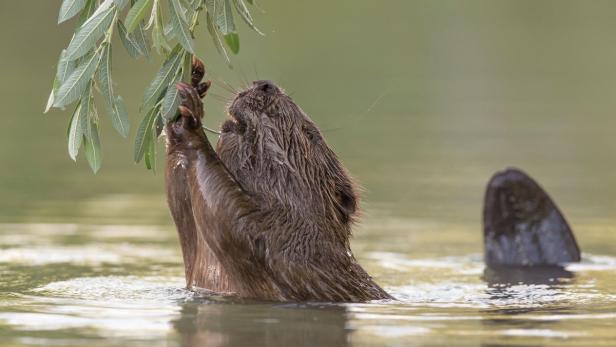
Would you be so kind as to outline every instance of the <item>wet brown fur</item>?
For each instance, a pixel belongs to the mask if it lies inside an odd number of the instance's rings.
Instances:
[[[216,292],[232,292],[241,297],[280,301],[312,301],[355,302],[392,298],[377,285],[352,256],[349,240],[358,207],[358,195],[352,180],[311,119],[281,90],[269,81],[258,81],[238,95],[229,108],[230,119],[223,124],[216,151],[212,148],[201,126],[203,112],[200,94],[205,92],[185,84],[177,86],[183,99],[178,120],[167,125],[167,165],[166,174],[169,205],[178,229],[183,252],[188,286],[203,287]]]

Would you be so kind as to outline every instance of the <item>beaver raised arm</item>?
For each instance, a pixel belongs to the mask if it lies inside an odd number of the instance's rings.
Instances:
[[[349,241],[358,201],[356,189],[350,177],[313,122],[283,91],[269,81],[256,81],[252,86],[238,95],[229,108],[230,119],[223,124],[216,152],[210,144],[202,128],[203,108],[199,93],[194,87],[186,84],[177,85],[182,101],[179,118],[166,126],[168,160],[166,173],[169,204],[180,234],[188,285],[203,287],[215,291],[232,291],[241,297],[281,301],[314,301],[355,302],[392,298],[379,287],[359,264],[352,254]]]

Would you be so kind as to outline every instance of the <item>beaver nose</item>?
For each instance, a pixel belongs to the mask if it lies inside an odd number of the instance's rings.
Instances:
[[[253,81],[254,88],[258,90],[260,90],[267,94],[274,94],[280,91],[279,90],[279,89],[272,81],[268,80],[260,80],[256,81]]]

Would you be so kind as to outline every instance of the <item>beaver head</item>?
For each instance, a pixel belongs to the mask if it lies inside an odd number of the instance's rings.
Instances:
[[[347,233],[357,209],[358,197],[353,182],[332,149],[328,146],[316,125],[293,101],[283,90],[270,81],[255,81],[252,86],[238,94],[227,109],[230,117],[222,126],[222,131],[217,147],[217,151],[221,159],[246,192],[255,197],[263,207],[279,209],[294,219],[310,219],[317,223],[325,223],[331,226],[347,227]]]

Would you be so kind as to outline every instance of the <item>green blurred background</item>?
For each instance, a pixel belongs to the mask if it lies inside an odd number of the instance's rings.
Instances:
[[[227,68],[215,50],[203,25],[198,30],[198,53],[206,62],[215,85],[212,94],[230,97],[217,83],[226,80],[236,87],[258,78],[276,80],[312,116],[356,178],[366,189],[367,206],[383,203],[396,213],[419,217],[445,216],[478,221],[484,184],[493,172],[511,164],[525,169],[546,186],[572,218],[604,218],[610,216],[616,194],[613,135],[616,85],[616,4],[611,1],[271,1],[263,0],[253,15],[266,36],[261,37],[241,25],[241,54],[232,57],[234,69]],[[151,214],[141,209],[155,202],[164,208],[162,175],[153,175],[132,162],[134,134],[140,118],[138,107],[143,91],[156,72],[161,58],[131,60],[116,41],[113,74],[117,89],[130,106],[131,134],[127,141],[113,132],[103,111],[104,168],[95,177],[81,157],[76,165],[67,157],[65,132],[70,110],[42,114],[60,50],[68,44],[74,24],[56,25],[59,1],[0,2],[0,75],[2,79],[0,94],[4,122],[0,129],[0,219],[7,221],[52,221],[79,218],[118,218],[118,211],[129,223],[135,215],[156,223],[170,220],[161,209]],[[209,97],[206,123],[216,128],[224,116],[224,103]],[[115,204],[132,198],[134,204]],[[113,213],[99,207],[114,208]]]

